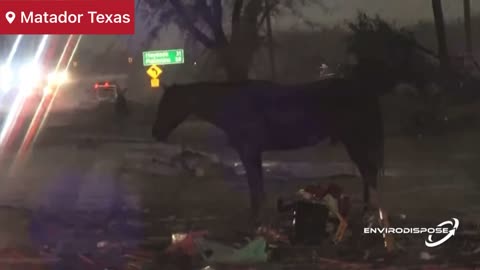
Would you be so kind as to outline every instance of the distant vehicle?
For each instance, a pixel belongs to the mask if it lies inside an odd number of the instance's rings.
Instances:
[[[113,82],[106,81],[102,81],[94,84],[95,98],[100,102],[115,102],[117,99],[119,94],[120,88],[117,83]]]
[[[125,96],[127,89],[123,88],[123,89],[115,82],[105,81],[101,81],[94,84],[95,95],[97,102],[102,103],[106,102],[110,103],[114,103],[115,113],[120,116],[125,116],[129,114],[129,110]]]

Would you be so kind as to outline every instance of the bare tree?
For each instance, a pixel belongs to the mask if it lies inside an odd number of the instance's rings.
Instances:
[[[432,5],[435,24],[437,38],[438,48],[438,54],[440,59],[441,65],[444,70],[448,69],[450,65],[449,60],[448,50],[446,38],[446,34],[445,25],[441,0],[432,0]]]
[[[253,60],[255,52],[263,44],[264,38],[262,31],[269,14],[277,15],[288,9],[298,15],[301,13],[295,8],[308,2],[315,2],[320,0],[273,0],[266,6],[264,1],[256,0],[155,0],[144,0],[149,8],[145,16],[151,17],[153,25],[150,38],[156,38],[159,30],[170,23],[174,23],[184,30],[194,40],[198,42],[208,49],[214,51],[229,80],[243,80],[248,78],[249,69]]]

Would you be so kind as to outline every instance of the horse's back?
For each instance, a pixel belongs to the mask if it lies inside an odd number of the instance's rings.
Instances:
[[[235,83],[219,83],[203,84],[202,87],[193,90],[204,90],[204,92],[197,91],[192,92],[202,96],[203,106],[198,106],[203,119],[209,121],[227,133],[230,138],[237,138],[234,140],[253,140],[262,145],[265,150],[282,150],[293,149],[314,144],[328,137],[340,138],[344,134],[358,134],[358,130],[364,130],[366,134],[377,124],[378,104],[375,98],[367,97],[360,86],[356,85],[354,81],[341,78],[331,78],[302,84],[281,84],[259,80],[252,80]]]
[[[293,96],[309,95],[329,97],[336,97],[356,95],[364,95],[369,93],[369,91],[362,91],[360,85],[353,80],[343,78],[334,77],[310,82],[296,84],[283,84],[260,80],[253,80],[247,81],[242,85],[248,94],[259,95],[267,97],[271,96],[272,98],[282,96],[295,97]]]
[[[337,103],[340,105],[345,105],[349,103],[357,103],[366,99],[373,99],[367,88],[363,88],[358,84],[351,80],[340,78],[329,78],[317,81],[299,84],[280,84],[267,81],[258,81],[252,80],[238,88],[237,94],[255,102],[266,103],[273,103],[285,106],[298,104],[308,106],[321,106],[326,109]]]

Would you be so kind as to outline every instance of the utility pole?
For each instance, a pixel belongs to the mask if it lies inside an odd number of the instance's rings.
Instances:
[[[466,43],[466,51],[469,56],[469,58],[472,54],[472,38],[471,19],[471,1],[469,0],[464,0],[464,24]]]
[[[269,57],[271,77],[271,80],[274,81],[276,76],[275,67],[275,55],[274,50],[273,33],[272,28],[271,13],[271,9],[270,0],[265,0],[266,16],[266,24],[267,32]]]
[[[443,13],[442,4],[442,0],[432,0],[432,5],[435,25],[437,38],[438,48],[438,52],[442,68],[446,72],[450,66],[449,56],[447,44],[446,39],[446,33]]]

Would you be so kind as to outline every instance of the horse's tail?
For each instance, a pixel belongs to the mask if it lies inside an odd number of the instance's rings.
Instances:
[[[385,143],[384,126],[383,121],[381,121],[382,134],[381,136],[380,147],[379,151],[380,151],[378,159],[378,166],[379,172],[378,170],[379,176],[384,176],[385,174]]]
[[[378,170],[378,176],[383,176],[385,173],[385,134],[383,117],[380,102],[380,98],[377,96],[375,99],[374,121],[373,126],[373,135],[377,145],[376,149],[378,153],[375,153],[376,163]]]
[[[358,136],[362,137],[361,141],[364,143],[364,150],[368,156],[367,158],[370,165],[371,166],[375,167],[375,172],[378,178],[379,177],[383,176],[385,172],[385,134],[383,116],[380,101],[380,97],[376,95],[367,95],[363,101],[365,102],[363,106],[368,105],[362,109],[364,109],[365,114],[362,115],[364,121]]]

